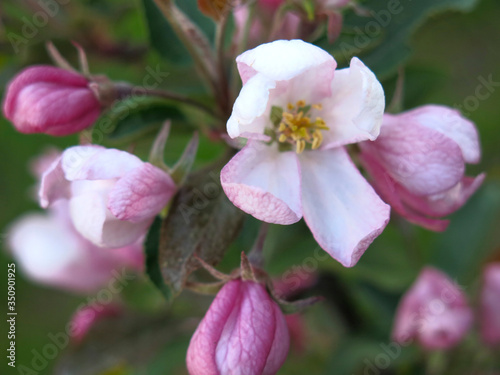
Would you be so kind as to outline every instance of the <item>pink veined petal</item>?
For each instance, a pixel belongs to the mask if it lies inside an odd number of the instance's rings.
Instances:
[[[465,167],[461,150],[455,142],[441,133],[414,122],[403,122],[399,117],[391,115],[384,115],[384,121],[380,135],[375,142],[363,142],[360,146],[375,155],[394,180],[411,192],[418,195],[428,195],[440,193],[452,188],[462,179]]]
[[[429,196],[421,197],[412,194],[403,188],[398,188],[398,193],[402,200],[404,201],[408,208],[424,214],[431,217],[437,217],[446,216],[454,212],[464,205],[475,191],[480,187],[486,176],[484,173],[476,177],[463,177],[459,183],[447,191],[437,194]]]
[[[430,230],[441,232],[445,230],[449,224],[449,220],[442,220],[428,217],[417,210],[416,211],[409,208],[401,199],[401,194],[404,189],[397,184],[387,173],[383,167],[378,164],[368,153],[362,153],[360,156],[360,160],[367,171],[373,178],[372,184],[377,192],[383,199],[387,203],[400,215],[407,220]],[[408,191],[407,195],[412,195]],[[418,199],[416,195],[414,199]]]
[[[480,159],[481,149],[480,151],[479,136],[476,127],[472,122],[462,116],[459,111],[444,106],[436,105],[426,105],[404,113],[400,115],[403,119],[402,121],[408,121],[415,122],[441,133],[453,140],[460,148],[462,152],[465,163],[478,163]]]
[[[135,242],[146,233],[148,227],[151,223],[152,219],[134,223],[117,219],[107,208],[107,196],[112,186],[112,181],[78,181],[73,183],[73,195],[69,201],[70,207],[70,215],[73,223],[77,231],[85,238],[97,246],[104,247],[114,248],[126,246]]]
[[[138,157],[127,152],[115,149],[107,149],[100,146],[91,145],[89,146],[74,146],[64,151],[62,158],[62,167],[64,171],[66,179],[70,181],[83,180],[106,180],[120,177],[126,173],[144,164]]]
[[[236,60],[239,72],[244,85],[252,77],[256,74],[262,74],[274,81],[286,81],[298,76],[307,71],[316,69],[325,72],[334,71],[336,67],[336,63],[333,57],[325,51],[318,47],[300,40],[280,40],[269,43],[263,44],[238,56]],[[323,82],[331,83],[323,77]],[[311,82],[313,85],[317,83],[321,85],[321,82]]]
[[[334,258],[346,267],[354,266],[366,249],[383,230],[389,221],[390,207],[383,202],[353,164],[346,151],[342,148],[320,151],[307,151],[300,155],[300,160],[302,175],[302,199],[304,218],[318,244]]]
[[[241,297],[240,292],[241,280],[235,280],[226,283],[216,296],[203,320],[200,323],[190,342],[186,360],[189,373],[193,375],[203,374],[212,375],[219,375],[215,358],[216,350],[225,323],[236,305],[238,304]]]
[[[263,134],[265,128],[270,122],[269,115],[266,114],[269,103],[269,90],[276,88],[276,83],[262,75],[256,75],[243,86],[241,91],[233,106],[233,111],[227,123],[227,130],[230,137],[233,138],[240,136],[244,133],[247,136],[251,136],[254,132],[257,136]]]
[[[62,87],[52,83],[41,82],[27,86],[18,92],[16,110],[12,117],[12,121],[18,130],[24,133],[37,133],[42,132],[57,136],[62,136],[75,133],[84,129],[90,125],[99,117],[101,110],[100,105],[92,91],[88,88]]]
[[[245,147],[228,162],[221,172],[221,181],[224,191],[233,204],[244,211],[263,221],[280,224],[291,224],[297,222],[302,217],[300,185],[300,172],[296,154],[292,152],[279,152],[276,148],[259,142],[249,141]]]
[[[337,70],[331,84],[332,96],[322,101],[323,109],[320,113],[330,130],[323,132],[324,139],[322,148],[326,149],[367,140],[375,140],[379,134],[385,105],[384,92],[380,83],[372,72],[357,58],[353,58],[349,68]]]
[[[272,375],[276,374],[286,360],[289,351],[290,341],[290,335],[287,322],[282,312],[276,303],[272,303],[272,308],[275,320],[275,327],[274,340],[265,365],[262,375]]]
[[[11,119],[15,112],[19,93],[22,89],[29,85],[37,83],[44,82],[55,84],[59,84],[62,86],[78,87],[83,88],[88,87],[88,81],[84,76],[62,69],[51,66],[40,65],[31,67],[23,71],[11,80],[8,85],[7,95],[4,100],[3,107],[4,114],[6,118]]]
[[[160,169],[148,163],[144,163],[139,167],[134,169],[126,174],[116,182],[109,195],[108,207],[112,214],[121,220],[127,220],[135,223],[153,218],[164,208],[175,192],[176,188],[175,184],[169,175]]]
[[[270,299],[265,289],[262,285],[252,282],[240,282],[240,299],[231,312],[221,333],[215,354],[217,366],[220,374],[231,374],[237,370],[242,375],[262,374],[271,351],[274,340],[274,334],[276,330],[276,317],[270,313],[274,308],[274,303]]]

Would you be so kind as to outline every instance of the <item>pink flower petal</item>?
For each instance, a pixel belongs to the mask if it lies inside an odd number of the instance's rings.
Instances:
[[[441,133],[415,122],[403,121],[399,116],[385,115],[380,135],[375,142],[365,142],[361,144],[362,149],[367,150],[377,157],[378,161],[388,172],[394,180],[411,192],[418,195],[427,195],[436,194],[452,188],[462,179],[465,167],[461,150],[455,142]]]
[[[108,207],[114,216],[121,220],[127,220],[135,223],[153,218],[162,210],[175,193],[176,187],[172,179],[168,174],[156,167],[148,163],[144,163],[139,167],[132,170],[119,179],[112,189],[109,195]]]
[[[324,139],[322,148],[331,148],[366,140],[375,140],[379,134],[385,105],[385,98],[383,88],[373,73],[357,58],[352,58],[350,67],[336,71],[334,79],[331,83],[332,95],[323,101],[323,109],[319,114],[325,121],[330,130],[323,132]]]
[[[289,224],[299,221],[302,215],[300,192],[300,173],[296,154],[292,152],[278,152],[277,149],[256,141],[249,141],[245,147],[227,163],[221,172],[221,181],[223,189],[231,202],[239,208],[260,220],[272,223],[283,224]]]
[[[486,175],[483,173],[476,177],[463,177],[459,183],[447,191],[433,195],[420,197],[415,195],[400,187],[398,190],[398,194],[405,203],[407,207],[416,211],[417,212],[421,212],[428,216],[437,217],[446,216],[456,211],[465,204],[481,185]]]
[[[126,173],[144,164],[138,157],[127,152],[115,149],[107,149],[100,146],[90,145],[88,146],[74,146],[64,151],[62,158],[62,167],[65,173],[65,177],[68,181],[85,180],[106,180],[120,177]]]
[[[467,119],[461,116],[460,112],[454,109],[438,105],[426,105],[398,115],[402,118],[402,122],[409,122],[418,123],[429,128],[437,131],[453,140],[459,146],[462,151],[465,163],[478,163],[480,159],[480,148],[478,132],[474,124]]]
[[[76,181],[72,185],[73,195],[69,202],[71,219],[76,229],[82,236],[96,245],[96,246],[114,248],[125,246],[135,242],[146,233],[153,218],[136,223],[118,220],[107,208],[107,196],[114,183],[107,181]]]
[[[390,209],[378,196],[373,189],[359,172],[343,148],[338,148],[318,152],[307,151],[300,155],[302,178],[302,195],[304,218],[319,245],[333,257],[346,267],[354,266],[366,249],[388,224]]]
[[[70,191],[70,183],[65,178],[61,163],[62,155],[56,159],[42,175],[40,184],[39,197],[41,207],[46,208],[56,201],[63,198],[69,198],[71,194]]]

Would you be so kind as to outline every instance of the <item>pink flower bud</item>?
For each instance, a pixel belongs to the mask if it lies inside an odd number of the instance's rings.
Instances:
[[[430,267],[426,267],[411,288],[403,297],[398,307],[392,335],[395,341],[404,345],[415,339],[426,349],[448,349],[459,343],[470,328],[473,320],[473,314],[467,303],[465,295],[456,284],[451,281],[443,272]]]
[[[484,342],[489,345],[496,345],[500,344],[500,263],[495,263],[488,265],[483,274],[483,287],[481,293],[480,313],[481,335]]]
[[[26,133],[44,133],[56,136],[62,136],[78,132],[92,125],[99,116],[101,111],[101,105],[89,87],[89,82],[84,76],[59,68],[48,66],[35,66],[26,69],[16,76],[8,85],[3,105],[4,116],[11,121],[19,132]]]
[[[397,115],[385,114],[379,136],[374,142],[361,142],[361,162],[373,179],[373,185],[382,198],[397,212],[411,222],[431,230],[442,231],[447,227],[448,221],[439,219],[458,210],[479,187],[484,179],[484,174],[474,177],[464,176],[465,164],[479,162],[481,153],[477,131],[473,123],[461,116],[458,111],[443,106],[428,105]]]
[[[264,375],[272,375],[277,372],[285,360],[289,349],[289,335],[284,317],[278,305],[271,299],[263,285],[254,282],[238,280],[229,281],[217,295],[204,318],[199,325],[191,340],[187,354],[187,365],[190,375],[224,375],[229,374]]]
[[[134,155],[115,149],[108,149],[94,145],[75,146],[65,150],[43,175],[40,190],[41,205],[45,208],[60,200],[69,201],[71,221],[79,233],[94,244],[101,247],[123,247],[134,243],[145,235],[154,218],[166,205],[176,191],[176,187],[170,175],[161,169],[149,163],[144,162]]]

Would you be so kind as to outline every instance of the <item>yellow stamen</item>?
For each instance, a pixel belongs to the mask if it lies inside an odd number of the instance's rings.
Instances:
[[[297,154],[301,154],[304,151],[306,144],[305,140],[297,140],[296,145],[296,152]]]
[[[322,130],[329,130],[325,122],[321,117],[316,117],[315,120],[311,120],[310,108],[318,111],[322,109],[322,104],[315,104],[308,106],[305,100],[298,100],[295,105],[288,103],[286,107],[288,111],[282,112],[282,119],[280,123],[276,125],[278,133],[278,142],[285,143],[295,144],[296,152],[300,154],[305,150],[308,143],[312,149],[317,149],[321,144],[323,140]]]

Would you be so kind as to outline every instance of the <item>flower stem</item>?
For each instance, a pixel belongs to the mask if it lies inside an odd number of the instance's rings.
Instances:
[[[172,27],[177,36],[181,40],[193,59],[198,70],[215,94],[217,93],[217,84],[215,62],[211,48],[209,43],[205,36],[193,22],[176,6],[172,0],[154,0],[156,4]]]
[[[149,90],[139,86],[134,86],[124,83],[115,83],[114,86],[116,94],[116,99],[120,100],[133,95],[154,96],[163,98],[186,104],[196,108],[217,119],[221,119],[224,117],[212,108],[198,101],[183,95],[170,91],[162,89],[153,89]]]

